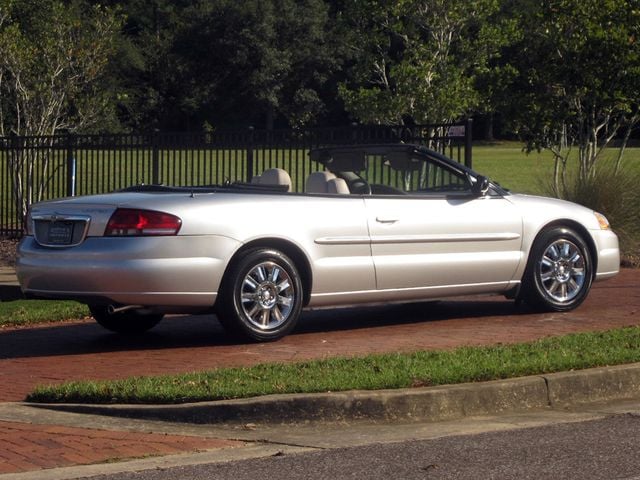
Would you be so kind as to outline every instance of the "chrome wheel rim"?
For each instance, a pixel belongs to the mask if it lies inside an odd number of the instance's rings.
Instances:
[[[241,306],[244,316],[251,325],[261,330],[269,330],[277,328],[287,321],[290,315],[296,299],[296,293],[291,278],[284,268],[273,262],[264,262],[255,266],[247,273],[242,282],[241,293]]]
[[[560,239],[549,245],[545,251],[540,263],[540,279],[542,287],[547,295],[556,302],[563,303],[569,302],[576,298],[583,288],[586,278],[586,267],[584,257],[579,247],[571,241],[564,239]]]

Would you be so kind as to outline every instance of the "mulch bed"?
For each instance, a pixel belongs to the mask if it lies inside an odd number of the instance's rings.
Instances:
[[[0,238],[0,266],[13,266],[15,262],[16,248],[19,241],[18,239],[8,239]]]

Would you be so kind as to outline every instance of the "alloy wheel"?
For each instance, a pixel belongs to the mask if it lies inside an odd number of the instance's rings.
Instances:
[[[547,247],[540,261],[540,282],[547,295],[555,301],[561,303],[570,302],[579,294],[585,284],[585,260],[579,247],[571,241],[566,239],[558,239]]]
[[[245,276],[242,282],[241,293],[241,304],[243,313],[247,321],[255,327],[261,330],[271,330],[277,328],[287,321],[296,299],[292,280],[284,268],[271,260],[254,266]]]

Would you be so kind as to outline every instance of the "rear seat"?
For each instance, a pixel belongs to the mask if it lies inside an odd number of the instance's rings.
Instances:
[[[343,179],[336,177],[333,173],[325,171],[321,171],[319,172],[314,172],[309,175],[306,181],[305,190],[306,193],[326,194],[350,194],[347,184]]]
[[[292,183],[289,175],[284,169],[276,168],[272,168],[264,171],[261,175],[255,176],[252,178],[251,183],[263,185],[268,185],[287,186],[287,192],[291,192],[292,188],[291,187]]]

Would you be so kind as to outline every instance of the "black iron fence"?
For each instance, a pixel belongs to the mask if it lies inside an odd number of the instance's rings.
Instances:
[[[468,121],[463,123],[440,125],[400,126],[360,126],[299,130],[223,130],[201,133],[173,133],[94,135],[75,135],[71,134],[37,137],[0,137],[0,236],[22,236],[25,212],[32,203],[52,198],[103,193],[137,184],[210,185],[236,181],[247,181],[267,168],[278,167],[286,169],[291,176],[294,190],[301,191],[306,175],[319,168],[308,159],[308,149],[324,146],[366,143],[415,143],[425,145],[471,167],[471,125]]]

